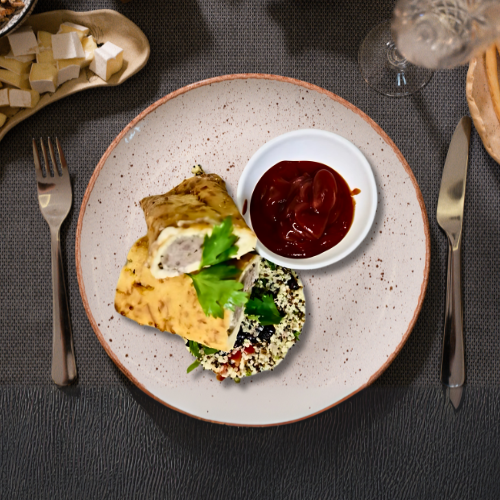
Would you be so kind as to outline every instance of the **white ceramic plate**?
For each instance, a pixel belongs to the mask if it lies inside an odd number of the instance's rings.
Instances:
[[[339,97],[307,83],[268,75],[231,75],[193,84],[163,98],[132,121],[109,147],[93,174],[83,200],[77,229],[76,246],[77,273],[83,302],[94,331],[108,354],[129,379],[155,399],[177,410],[202,419],[233,425],[276,425],[306,418],[337,404],[368,385],[384,371],[400,350],[411,332],[421,307],[428,279],[430,251],[428,223],[422,197],[410,168],[391,140],[371,119]],[[129,248],[147,231],[138,200],[148,195],[166,192],[190,175],[192,165],[199,163],[209,172],[219,173],[226,180],[230,194],[234,197],[239,177],[253,153],[272,138],[299,128],[315,128],[333,132],[353,142],[369,161],[379,190],[377,214],[371,231],[356,251],[340,262],[322,270],[299,272],[306,288],[307,322],[300,341],[276,370],[243,380],[240,384],[217,382],[213,373],[198,369],[188,375],[185,370],[193,360],[179,337],[140,326],[117,314],[113,308],[115,287]]]
[[[355,196],[356,204],[352,225],[345,237],[335,246],[314,257],[297,259],[283,257],[271,251],[259,240],[257,244],[257,250],[262,256],[279,265],[299,270],[315,269],[324,267],[339,261],[356,249],[369,232],[375,216],[377,205],[377,190],[374,176],[369,163],[361,152],[351,142],[336,134],[322,130],[304,129],[284,134],[269,141],[254,154],[246,166],[238,183],[237,196],[237,205],[242,213],[246,202],[249,207],[255,187],[266,171],[281,161],[299,161],[303,160],[314,161],[329,166],[341,175],[351,190],[357,189],[361,192]],[[253,228],[249,209],[244,214],[247,224]]]

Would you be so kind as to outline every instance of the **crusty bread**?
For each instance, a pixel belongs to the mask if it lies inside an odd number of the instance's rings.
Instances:
[[[489,155],[498,163],[500,163],[500,123],[495,113],[488,85],[484,60],[484,56],[480,56],[470,61],[466,84],[466,94],[470,112],[472,118],[476,129],[482,140],[484,146]]]

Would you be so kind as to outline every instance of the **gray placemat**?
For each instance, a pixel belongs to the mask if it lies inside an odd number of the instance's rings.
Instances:
[[[296,424],[264,429],[227,427],[198,421],[160,405],[133,386],[129,389],[116,386],[112,388],[74,388],[62,391],[54,387],[24,388],[0,388],[0,407],[9,408],[9,412],[0,412],[0,497],[11,500],[168,499],[178,500],[236,498],[243,500],[412,499],[496,500],[500,491],[498,442],[500,438],[500,391],[467,387],[460,412],[456,413],[443,396],[440,388],[399,388],[371,387],[327,412]]]
[[[89,324],[80,299],[75,270],[74,242],[78,213],[85,188],[98,161],[116,135],[142,110],[169,92],[196,81],[223,74],[249,72],[274,73],[307,81],[325,88],[350,101],[374,119],[396,143],[408,161],[420,185],[429,214],[432,248],[429,288],[421,314],[406,347],[376,384],[399,386],[438,385],[446,274],[446,239],[434,221],[440,177],[451,135],[461,116],[468,113],[465,92],[466,67],[436,73],[424,91],[408,98],[392,99],[377,94],[366,85],[357,68],[356,57],[358,46],[371,27],[391,16],[392,1],[369,2],[358,0],[349,2],[189,0],[177,1],[152,0],[145,2],[40,0],[36,12],[65,8],[83,11],[110,7],[126,15],[143,30],[151,42],[151,58],[145,69],[119,87],[98,89],[72,96],[45,109],[9,132],[0,144],[0,224],[1,312],[0,384],[50,385],[51,339],[51,296],[49,231],[39,212],[34,186],[31,137],[56,136],[61,140],[72,175],[75,204],[62,230],[62,241],[78,367],[80,386],[104,386],[127,383],[102,349]],[[486,154],[475,131],[472,140],[466,199],[463,248],[467,382],[471,385],[498,385],[500,381],[500,342],[498,338],[500,284],[498,278],[499,252],[500,167]]]

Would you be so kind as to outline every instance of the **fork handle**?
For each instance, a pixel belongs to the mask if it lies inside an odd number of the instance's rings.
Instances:
[[[465,381],[464,343],[463,328],[463,311],[462,296],[461,273],[461,243],[460,238],[454,246],[449,239],[447,282],[444,331],[442,356],[441,377],[442,383],[450,387],[459,387],[463,385]]]
[[[60,235],[59,228],[51,230],[52,279],[53,297],[53,341],[52,364],[52,378],[55,383],[60,386],[64,386],[73,382],[77,376],[75,357],[66,290],[60,245]]]

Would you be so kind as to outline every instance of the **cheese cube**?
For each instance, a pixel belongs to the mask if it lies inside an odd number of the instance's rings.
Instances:
[[[27,90],[9,89],[9,99],[11,107],[32,108],[36,106],[40,99],[39,93],[34,90]]]
[[[3,106],[5,107],[0,107],[0,113],[1,113],[7,116],[7,118],[9,118],[15,115],[19,110],[19,108],[13,108],[9,106]]]
[[[20,62],[26,62],[33,61],[37,55],[33,54],[25,55],[21,56],[17,56],[17,57],[13,55],[12,51],[9,51],[9,53],[5,55],[6,60],[7,59],[13,59]]]
[[[37,41],[31,26],[23,26],[11,34],[7,35],[14,57],[31,54],[36,54],[38,50],[38,46]]]
[[[88,36],[82,40],[82,46],[84,50],[85,54],[85,59],[81,66],[84,67],[88,67],[94,58],[94,53],[97,48],[96,42],[93,36]]]
[[[60,60],[65,62],[59,66],[62,68],[66,67],[72,64],[78,65],[82,68],[88,67],[92,61],[94,57],[94,52],[97,47],[95,40],[92,36],[88,36],[82,40],[82,46],[84,50],[85,54],[85,58],[79,58]]]
[[[18,75],[8,70],[0,69],[0,81],[21,89],[30,89],[29,80],[29,74]]]
[[[0,106],[9,106],[9,97],[8,95],[9,89],[1,89],[0,92]]]
[[[90,65],[90,69],[99,77],[106,81],[115,73],[121,69],[123,64],[123,49],[110,42],[106,42],[105,44],[94,51],[94,58]]]
[[[67,67],[72,66],[74,65],[79,67],[80,68],[84,67],[85,59],[86,58],[75,58],[73,59],[68,59],[56,61],[58,68],[63,69]]]
[[[54,65],[56,64],[56,61],[53,56],[53,52],[52,49],[48,49],[40,52],[36,56],[36,62],[39,63],[50,63]]]
[[[30,84],[33,90],[37,91],[38,93],[55,92],[57,86],[58,76],[58,69],[53,64],[47,63],[34,63],[32,66],[29,78]]]
[[[66,22],[61,24],[59,29],[58,34],[63,33],[76,32],[81,41],[85,36],[87,36],[88,35],[90,30],[87,27],[68,22]]]
[[[52,34],[49,32],[43,31],[41,30],[37,32],[38,45],[39,49],[51,49],[52,47]]]
[[[36,56],[37,63],[51,63],[55,65],[56,61],[53,55],[52,44],[52,34],[49,32],[39,30],[37,34],[38,40],[38,44],[39,52]]]
[[[69,33],[64,33],[52,35],[52,49],[55,60],[64,59],[83,58],[85,55],[81,42],[78,36],[74,31]]]
[[[28,73],[32,63],[31,61],[27,62],[20,62],[14,59],[8,59],[3,56],[0,56],[0,67],[5,68],[19,75],[26,73]]]
[[[0,114],[0,127],[2,127],[5,123],[7,119],[7,116],[5,114],[1,113]]]
[[[58,74],[57,83],[58,86],[68,81],[79,77],[81,67],[79,62],[75,62],[75,60],[69,59],[70,60],[58,60],[57,63]],[[81,59],[75,59],[78,61]]]

